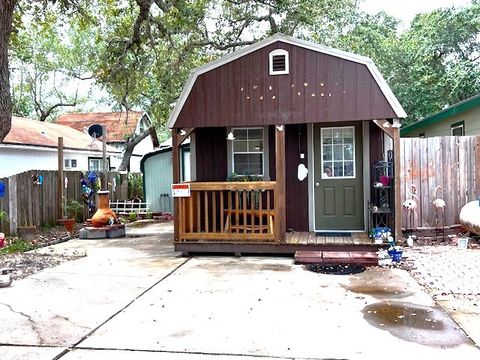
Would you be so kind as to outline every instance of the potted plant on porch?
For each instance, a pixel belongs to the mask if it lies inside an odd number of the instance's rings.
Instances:
[[[83,210],[83,205],[77,201],[75,200],[71,200],[66,204],[64,206],[64,213],[66,214],[63,218],[58,220],[58,223],[62,224],[65,227],[68,232],[73,232],[74,226],[76,222],[78,217],[82,214]]]

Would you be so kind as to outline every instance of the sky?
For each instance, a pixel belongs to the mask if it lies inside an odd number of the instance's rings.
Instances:
[[[399,19],[407,26],[417,13],[430,11],[442,7],[449,7],[453,6],[457,7],[461,7],[470,3],[470,0],[363,0],[360,4],[360,8],[366,12],[373,14],[383,10],[387,13]]]

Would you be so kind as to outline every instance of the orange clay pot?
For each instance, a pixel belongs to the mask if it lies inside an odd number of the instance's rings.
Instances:
[[[109,193],[108,189],[103,191],[98,191],[97,196],[98,194],[98,209],[91,219],[93,227],[102,227],[108,225],[113,218],[115,222],[117,218],[115,214],[109,206]]]

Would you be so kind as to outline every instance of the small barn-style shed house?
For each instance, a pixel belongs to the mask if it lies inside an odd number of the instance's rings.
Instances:
[[[373,215],[378,212],[390,213],[386,222],[399,236],[401,209],[399,173],[400,160],[399,120],[407,115],[372,61],[368,58],[278,34],[204,65],[192,72],[168,121],[173,140],[173,183],[180,183],[179,147],[189,136],[191,140],[192,179],[189,193],[175,199],[175,249],[185,253],[201,251],[284,253],[321,246],[325,249],[337,242],[354,246],[368,245],[367,231]],[[370,204],[379,186],[392,189],[390,199],[379,207]],[[380,183],[371,167],[379,161],[387,162]]]

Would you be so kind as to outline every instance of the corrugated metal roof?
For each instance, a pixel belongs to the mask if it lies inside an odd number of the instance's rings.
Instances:
[[[10,131],[4,140],[3,144],[27,145],[49,147],[58,147],[58,137],[63,137],[64,148],[97,151],[102,151],[102,142],[97,140],[94,143],[90,136],[84,133],[67,126],[48,122],[42,122],[30,119],[22,118],[13,116],[12,119],[12,126]],[[107,152],[120,152],[112,147],[107,145]]]
[[[84,132],[90,125],[97,124],[103,125],[107,127],[107,142],[125,142],[126,138],[134,134],[137,124],[144,114],[144,112],[132,111],[127,112],[107,112],[85,113],[74,113],[61,115],[56,121],[57,124],[66,125],[80,131]]]

